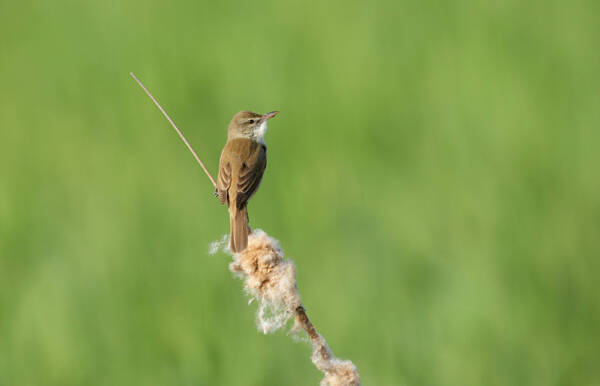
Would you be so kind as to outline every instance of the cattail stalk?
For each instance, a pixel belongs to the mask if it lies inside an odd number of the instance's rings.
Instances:
[[[295,333],[305,331],[310,341],[313,350],[311,359],[314,365],[325,374],[325,378],[321,381],[321,385],[340,386],[353,385],[360,385],[360,375],[355,365],[350,360],[341,360],[335,357],[322,335],[318,333],[308,317],[301,301],[296,282],[296,268],[292,260],[285,258],[278,241],[268,235],[260,229],[256,229],[249,235],[247,248],[240,253],[233,253],[229,250],[227,236],[223,237],[221,241],[215,242],[211,247],[212,254],[220,249],[232,255],[233,261],[230,265],[230,270],[241,278],[244,283],[244,289],[251,299],[258,301],[257,322],[259,330],[266,334],[281,328],[294,316],[294,324],[290,332]]]

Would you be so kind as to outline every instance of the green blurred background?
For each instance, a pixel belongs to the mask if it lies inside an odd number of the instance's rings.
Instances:
[[[127,73],[134,71],[173,117],[214,174],[226,135],[226,124],[238,110],[281,111],[268,132],[269,162],[263,183],[250,206],[251,224],[277,237],[298,268],[298,284],[309,315],[339,357],[353,360],[367,385],[600,385],[599,273],[600,240],[600,7],[597,1],[297,1],[13,1],[3,0],[0,7],[0,385],[317,385],[322,375],[311,365],[308,345],[293,342],[283,331],[265,337],[254,327],[255,304],[248,306],[240,284],[228,270],[229,255],[207,255],[208,245],[228,231],[228,215],[213,196],[209,181],[164,118]]]

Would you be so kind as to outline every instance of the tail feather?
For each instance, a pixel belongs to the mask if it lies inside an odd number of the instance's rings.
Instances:
[[[248,241],[248,235],[250,231],[248,224],[247,208],[245,207],[239,209],[231,207],[230,210],[230,248],[232,252],[237,253],[241,252],[246,249]]]

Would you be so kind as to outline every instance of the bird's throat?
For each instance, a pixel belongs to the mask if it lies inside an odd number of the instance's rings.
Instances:
[[[265,144],[264,137],[267,131],[267,122],[266,120],[262,122],[261,123],[261,124],[256,127],[253,134],[254,134],[254,138],[253,139],[257,142],[263,144]]]

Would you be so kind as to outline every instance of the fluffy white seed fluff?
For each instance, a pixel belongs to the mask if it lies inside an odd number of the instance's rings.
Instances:
[[[320,382],[322,386],[328,385],[333,386],[360,385],[360,376],[356,367],[350,360],[340,360],[333,355],[324,338],[318,334],[306,316],[303,309],[296,283],[296,269],[292,260],[284,259],[284,255],[279,243],[276,239],[269,237],[264,231],[256,229],[249,235],[247,249],[240,253],[232,254],[234,260],[229,265],[230,270],[244,281],[244,289],[250,298],[250,302],[254,300],[258,301],[257,322],[258,329],[266,334],[282,328],[292,317],[296,317],[294,325],[291,332],[295,334],[304,329],[309,337],[313,350],[311,358],[316,367],[325,374],[325,378]],[[220,249],[227,253],[232,253],[228,248],[228,237],[224,236],[221,240],[211,243],[210,252],[215,253]]]

